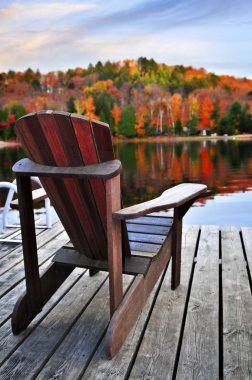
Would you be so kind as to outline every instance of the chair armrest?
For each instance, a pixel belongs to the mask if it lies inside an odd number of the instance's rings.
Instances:
[[[120,174],[121,170],[121,162],[118,160],[114,160],[92,165],[73,167],[66,167],[50,166],[38,164],[27,158],[26,158],[19,161],[15,164],[12,169],[15,174],[19,176],[27,176],[50,177],[62,177],[86,179],[104,179],[104,180],[112,178]]]
[[[123,220],[136,218],[152,212],[156,212],[167,209],[179,207],[187,202],[204,194],[207,190],[207,186],[202,184],[183,183],[173,187],[165,191],[158,197],[152,200],[148,201],[129,207],[119,210],[113,213],[113,219]]]

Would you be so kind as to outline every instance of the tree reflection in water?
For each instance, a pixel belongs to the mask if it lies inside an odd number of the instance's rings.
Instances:
[[[215,140],[168,142],[119,142],[114,145],[116,157],[121,160],[123,165],[122,184],[123,201],[125,206],[147,200],[157,196],[166,189],[182,182],[197,182],[207,184],[212,193],[210,199],[203,199],[195,205],[205,207],[193,207],[186,218],[189,223],[210,224],[247,225],[252,226],[252,140]],[[12,165],[25,155],[21,149],[13,148],[0,149],[0,180],[13,181]],[[5,195],[1,191],[0,205],[3,205]]]
[[[177,142],[161,143],[162,142],[119,143],[115,144],[116,156],[122,161],[123,167],[122,183],[124,204],[129,205],[144,201],[157,196],[166,189],[182,182],[197,182],[207,184],[212,193],[211,199],[203,199],[195,205],[205,207],[204,211],[192,209],[191,216],[195,213],[195,218],[186,219],[190,222],[203,223],[243,225],[252,225],[252,140],[212,140]]]

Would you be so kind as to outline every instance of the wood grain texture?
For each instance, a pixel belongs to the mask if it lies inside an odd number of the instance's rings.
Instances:
[[[172,288],[178,287],[180,279],[180,258],[182,217],[194,200],[206,191],[206,186],[197,184],[182,184],[166,191],[157,199],[121,211],[120,178],[120,163],[115,161],[111,137],[108,125],[100,122],[64,112],[44,111],[23,118],[17,122],[16,129],[22,143],[27,145],[26,150],[29,158],[37,163],[26,162],[20,163],[15,169],[20,179],[25,180],[28,173],[39,175],[46,190],[76,250],[89,261],[96,260],[97,262],[108,261],[111,320],[107,336],[110,357],[117,353],[137,319],[148,297],[173,253]],[[122,262],[125,255],[125,263],[137,261],[147,263],[147,268],[137,276],[131,288],[123,298],[122,275]],[[54,280],[54,268],[63,268],[56,259],[50,270],[43,275],[42,288],[43,300],[47,300],[53,293],[61,282],[61,276]],[[136,218],[131,224],[147,226],[143,232],[150,229],[154,232],[154,237],[148,231],[146,239],[135,231],[129,244],[125,221],[129,218]],[[58,258],[66,265],[71,265],[70,269],[66,269],[67,276],[75,265],[86,265],[75,252],[69,260],[70,254]],[[177,208],[174,214],[176,226],[172,219],[154,215],[143,216],[147,213],[156,212],[171,207]],[[130,247],[135,252],[157,254],[150,260],[134,256],[130,262]],[[161,229],[166,229],[166,235],[160,233]],[[97,265],[89,269],[98,269]],[[44,152],[40,151],[43,146]]]
[[[169,233],[170,228],[169,226],[165,226],[151,225],[132,223],[127,222],[127,229],[129,233],[138,233],[151,234],[152,236],[157,235],[167,235],[168,231]]]
[[[181,265],[181,247],[182,241],[181,243],[182,237],[182,222],[183,214],[181,210],[181,206],[179,207],[174,209],[174,222],[172,232],[172,280],[171,284],[172,290],[174,290],[178,287],[180,283]]]
[[[195,226],[186,226],[184,229],[182,244],[182,264],[181,285],[174,291],[170,290],[171,277],[170,270],[166,273],[164,281],[160,290],[153,310],[140,347],[134,365],[130,374],[129,379],[142,379],[155,380],[172,379],[174,366],[179,339],[181,326],[190,277],[193,265],[193,261],[196,245],[197,237],[199,233],[199,227]]]
[[[63,249],[58,250],[52,260],[54,262],[68,266],[79,267],[90,269],[95,269],[105,271],[109,271],[109,266],[107,261],[103,260],[97,260],[91,259],[87,257],[75,250],[71,248],[70,249],[66,248],[61,248]],[[134,256],[124,257],[122,264],[122,272],[126,274],[135,275],[139,273],[145,274],[150,264],[150,260],[146,258]]]
[[[0,277],[0,297],[2,297],[6,294],[24,278],[24,267],[22,253],[22,247],[18,247],[11,255],[10,260],[10,265],[6,270]],[[45,244],[45,237],[43,233],[40,233],[37,238],[37,247],[39,248],[39,252],[38,256],[39,264],[42,264],[46,260],[53,255],[53,251],[52,253],[50,249],[48,252],[41,251],[41,247]],[[53,230],[47,230],[48,236],[48,241],[52,239],[53,236],[57,236],[57,231],[58,233],[62,232],[63,227],[58,223]],[[11,259],[15,258],[11,266]]]
[[[40,269],[40,273],[44,271],[47,266],[56,249],[62,245],[66,240],[64,233],[60,233],[60,230],[57,230],[55,225],[54,227],[55,234],[53,241],[49,238],[48,242],[44,235],[43,248],[39,250],[38,256],[39,260]],[[7,319],[10,317],[14,306],[20,294],[22,294],[25,290],[25,281],[21,280],[18,284],[8,291],[5,295],[0,297],[0,325]],[[13,284],[15,284],[15,276],[19,271],[21,279],[24,278],[24,274],[23,267],[22,263],[13,265],[8,271],[8,276],[12,275],[13,279]],[[11,256],[9,260],[12,260]],[[16,269],[14,272],[14,268]],[[20,257],[20,251],[19,254]],[[0,279],[1,282],[1,276]]]
[[[130,245],[131,251],[147,252],[152,253],[158,254],[162,246],[162,244],[153,244],[140,242],[130,241]]]
[[[211,366],[212,354],[216,347],[216,331],[209,339],[209,330],[215,322],[214,316],[209,323],[216,300],[210,301],[214,296],[211,289],[216,285],[213,275],[212,259],[220,237],[208,226],[203,226],[198,249],[198,260],[195,265],[194,275],[187,313],[186,323],[183,338],[181,332],[187,290],[192,267],[193,256],[197,243],[199,227],[185,225],[183,229],[182,252],[182,267],[181,286],[175,291],[170,290],[170,270],[168,270],[160,285],[156,285],[120,351],[111,361],[107,360],[104,335],[109,318],[109,293],[106,273],[100,273],[91,278],[86,273],[81,285],[79,284],[85,270],[76,268],[31,323],[30,327],[18,336],[13,336],[10,327],[10,316],[14,302],[25,287],[23,266],[14,251],[21,253],[20,247],[4,250],[4,257],[9,257],[10,263],[5,273],[0,276],[0,334],[1,348],[0,353],[1,379],[40,378],[72,379],[76,378],[91,379],[164,379],[180,379],[180,364],[175,378],[174,367],[181,342],[180,361],[183,357],[183,345],[187,346],[184,364],[186,368],[183,378],[190,379],[194,370],[195,378],[201,378],[199,374],[208,373],[207,378],[216,379],[215,370],[207,372]],[[246,264],[244,259],[239,230],[235,228],[222,228],[223,273],[224,349],[224,379],[249,379],[251,372],[251,293]],[[43,231],[37,236],[39,249],[38,256],[41,273],[45,270],[52,255],[68,238],[58,222],[49,230]],[[247,258],[251,249],[251,228],[242,228],[242,236]],[[207,343],[209,350],[209,362],[204,370],[198,371],[204,360],[204,348]],[[91,280],[93,291],[88,292]],[[204,309],[209,310],[209,315],[204,314]],[[192,340],[187,340],[188,333]],[[194,332],[198,325],[199,331]]]
[[[202,226],[194,275],[193,279],[184,332],[177,373],[177,378],[181,379],[185,378],[190,379],[218,379],[219,375],[219,230],[218,226]]]
[[[156,216],[152,216],[152,214],[151,214],[147,216],[138,217],[135,219],[131,219],[129,223],[132,224],[150,225],[155,226],[165,226],[170,227],[173,223],[173,218],[165,218]],[[128,221],[127,222],[128,224]]]
[[[115,219],[123,220],[130,219],[142,216],[147,214],[153,212],[161,211],[166,209],[178,207],[192,199],[204,193],[207,189],[206,185],[185,183],[173,187],[163,192],[159,197],[149,201],[138,204],[134,206],[128,207],[114,213],[112,214]]]
[[[114,312],[122,300],[123,296],[122,273],[122,238],[121,223],[112,219],[112,213],[119,208],[121,204],[120,187],[120,176],[118,176],[106,181],[106,202],[107,224],[106,222],[107,230],[108,254],[109,280],[110,296],[110,315],[112,316]]]
[[[50,308],[57,303],[61,294],[63,295],[73,282],[84,272],[83,269],[76,269],[73,275],[70,275],[68,279],[68,285],[63,284],[57,294],[51,298],[38,316],[31,324],[31,329],[28,329],[18,336],[13,336],[10,327],[10,317],[15,303],[20,294],[22,294],[25,289],[24,273],[23,264],[21,263],[16,265],[11,269],[2,277],[0,277],[0,293],[3,293],[3,284],[9,287],[8,292],[0,298],[0,338],[1,342],[0,359],[0,366],[4,359],[6,359],[19,343],[23,341],[29,334],[39,320],[43,319],[43,316],[50,311]],[[63,229],[62,224],[58,223],[53,225],[53,229],[44,231],[40,235],[40,241],[39,243],[40,247],[38,256],[40,267],[40,272],[43,272],[50,263],[50,259],[55,251],[66,241],[65,232],[61,233]],[[47,232],[51,232],[48,235]]]
[[[95,379],[100,380],[110,379],[119,380],[128,378],[129,370],[134,359],[138,344],[141,340],[141,336],[149,317],[152,307],[155,302],[155,298],[157,295],[162,278],[160,278],[150,295],[138,319],[134,328],[132,329],[120,351],[115,357],[110,360],[107,360],[106,349],[106,340],[104,337],[82,377],[83,380]]]
[[[96,203],[92,186],[89,181],[69,179],[52,179],[42,178],[42,182],[46,191],[51,199],[58,214],[71,239],[77,248],[88,256],[92,257],[103,258],[107,258],[107,246],[104,222],[104,207],[102,211],[100,205],[100,200]],[[68,167],[86,166],[85,161],[86,157],[83,152],[83,146],[80,147],[75,131],[80,130],[79,125],[79,118],[73,128],[73,117],[68,113],[47,111],[28,116],[19,120],[16,125],[16,132],[20,138],[21,142],[25,145],[29,144],[27,151],[28,157],[37,163],[51,166]],[[84,117],[83,122],[83,127],[85,130],[86,121]],[[98,163],[101,161],[96,158],[93,163]],[[72,226],[73,219],[75,222],[74,229]],[[98,232],[100,239],[95,237]]]
[[[33,211],[32,194],[31,179],[27,177],[17,177],[17,186],[20,211],[20,217],[22,236],[22,240],[24,261],[24,265],[27,293],[27,301],[25,304],[25,308],[26,312],[21,314],[18,313],[17,307],[14,308],[12,319],[12,328],[14,333],[19,333],[20,331],[21,325],[28,324],[34,315],[42,310],[42,294],[39,273],[38,264],[37,247],[34,216]],[[24,321],[27,317],[27,323]],[[28,311],[27,305],[29,305],[29,309]]]
[[[108,325],[110,316],[109,309],[109,285],[107,280],[94,297],[82,314],[67,336],[63,344],[60,345],[45,366],[36,379],[54,378],[61,379],[76,379],[80,377],[83,371],[92,357],[96,348],[104,334]],[[124,276],[123,284],[125,289],[127,289],[132,280],[132,276]],[[73,340],[76,344],[72,344]]]
[[[250,227],[242,227],[241,229],[243,241],[246,253],[248,268],[249,269],[251,278],[252,278],[252,228]]]
[[[32,175],[41,177],[64,178],[95,179],[108,179],[118,175],[121,171],[121,165],[120,161],[116,160],[108,161],[104,163],[88,165],[89,166],[73,166],[63,167],[53,166],[38,164],[26,158],[19,160],[13,167],[12,170],[20,176]],[[42,200],[47,195],[43,189],[38,189],[33,191],[33,199],[38,200]]]
[[[71,122],[75,132],[76,137],[84,164],[90,166],[90,165],[99,164],[101,161],[97,150],[97,146],[94,142],[94,135],[92,126],[90,120],[84,116],[76,115],[71,115]],[[105,185],[103,180],[99,179],[89,179],[93,194],[96,200],[98,209],[103,225],[103,226],[106,231],[106,205],[105,196],[106,198],[105,189]],[[110,160],[114,160],[114,156],[111,155]]]
[[[235,227],[227,227],[222,229],[221,241],[222,245],[222,268],[223,290],[223,370],[225,379],[250,379],[252,371],[252,340],[251,336],[252,326],[252,299],[246,267],[246,263],[244,259],[239,232]]]
[[[45,137],[52,132],[47,127],[47,123],[43,122],[43,117],[39,119],[38,114],[31,114],[20,119],[16,124],[16,133],[28,157],[37,163],[55,166],[62,162],[63,156],[62,150],[60,146],[58,152],[59,157],[56,161],[51,149],[55,146],[54,142],[57,142],[57,135],[55,139],[49,135],[49,140]],[[81,232],[81,226],[78,222],[78,218],[72,206],[71,208],[71,200],[68,193],[65,188],[64,182],[60,180],[55,182],[53,179],[45,179],[41,181],[50,198],[50,194],[57,194],[57,199],[54,199],[54,206],[57,205],[57,213],[60,217],[64,226],[67,230],[71,240],[78,243],[79,239],[78,237]],[[44,112],[45,121],[53,119],[52,112]],[[83,239],[82,246],[86,247],[86,252],[90,251],[84,234]],[[71,229],[72,220],[76,220],[75,230]],[[66,204],[69,204],[69,210],[66,209]],[[53,127],[55,124],[53,121]]]
[[[145,233],[141,233],[131,232],[127,235],[129,235],[129,238],[130,242],[138,242],[154,244],[162,244],[164,241],[166,236],[164,235],[156,235]]]
[[[47,360],[58,345],[59,341],[63,340],[66,334],[82,312],[96,293],[99,286],[101,286],[107,277],[105,273],[100,273],[90,279],[87,272],[69,291],[62,299],[40,323],[39,328],[35,329],[15,351],[10,358],[0,367],[0,378],[4,380],[11,378],[32,378],[44,365]],[[24,362],[24,356],[26,359]]]
[[[148,270],[145,276],[139,274],[134,281],[131,287],[116,310],[111,319],[107,334],[107,342],[108,354],[111,359],[114,355],[118,353],[128,334],[134,325],[143,307],[162,272],[168,263],[171,256],[172,233],[170,233],[167,237],[159,252],[151,262]],[[124,319],[126,315],[128,319]]]

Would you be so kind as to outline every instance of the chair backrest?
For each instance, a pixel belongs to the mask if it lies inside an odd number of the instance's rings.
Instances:
[[[37,163],[52,166],[82,166],[113,160],[114,154],[110,131],[107,124],[79,115],[53,111],[43,111],[27,115],[18,120],[16,124],[16,133],[28,158]],[[105,186],[103,180],[86,180],[64,179],[40,178],[41,181],[75,248],[87,256],[93,258],[107,260],[106,209],[106,201]]]

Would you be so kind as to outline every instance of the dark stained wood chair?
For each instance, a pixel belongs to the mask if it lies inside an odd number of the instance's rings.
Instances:
[[[16,133],[28,158],[17,162],[13,168],[16,175],[19,199],[26,284],[26,292],[17,301],[12,318],[12,330],[15,335],[24,330],[76,266],[89,268],[92,275],[100,270],[109,271],[110,310],[111,318],[107,333],[108,354],[111,358],[117,353],[137,319],[149,295],[160,275],[172,256],[172,289],[176,288],[180,281],[180,265],[182,218],[196,199],[206,193],[207,186],[199,184],[182,184],[169,189],[156,199],[123,209],[121,205],[120,175],[121,171],[121,162],[115,159],[110,132],[108,125],[79,115],[52,111],[43,111],[27,115],[18,120],[16,124]],[[30,176],[39,177],[71,240],[73,247],[64,247],[56,253],[52,263],[42,276],[39,275],[36,241],[32,208],[31,183]],[[123,272],[135,276],[130,288],[124,295],[122,277]],[[174,208],[174,218],[158,217],[157,211]],[[135,254],[140,250],[153,252],[150,256]]]

